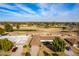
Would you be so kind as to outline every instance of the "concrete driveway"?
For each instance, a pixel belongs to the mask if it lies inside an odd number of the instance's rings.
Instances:
[[[31,56],[37,56],[39,52],[39,49],[40,47],[36,45],[32,45],[30,52]]]
[[[16,46],[19,48],[14,52],[12,52],[11,56],[22,56],[23,48],[23,46],[21,45]]]

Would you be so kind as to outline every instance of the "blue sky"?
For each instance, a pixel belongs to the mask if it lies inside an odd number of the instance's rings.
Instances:
[[[50,22],[50,21],[63,22],[79,22],[79,4],[77,3],[64,3],[66,4],[62,3],[0,3],[0,21],[22,21],[20,22],[24,21],[22,22],[27,21],[32,21],[30,22],[35,21]]]

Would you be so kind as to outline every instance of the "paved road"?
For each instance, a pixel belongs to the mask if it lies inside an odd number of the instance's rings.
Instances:
[[[30,52],[31,56],[37,56],[39,52],[39,46],[35,45],[32,45]]]
[[[71,46],[68,42],[64,40],[67,45],[70,46],[71,50],[67,51],[69,50],[65,50],[65,54],[68,56],[75,56],[74,52],[73,51],[73,46]]]
[[[74,54],[72,50],[69,51],[65,50],[65,54],[68,56],[74,56]]]
[[[14,51],[11,55],[12,56],[22,56],[23,49],[22,45],[18,45],[18,48],[15,53]]]

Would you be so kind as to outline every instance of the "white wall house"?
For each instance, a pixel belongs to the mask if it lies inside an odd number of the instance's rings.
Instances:
[[[2,39],[6,38],[11,41],[16,43],[17,44],[23,44],[28,40],[29,36],[24,35],[21,35],[17,36],[0,36],[0,39]]]

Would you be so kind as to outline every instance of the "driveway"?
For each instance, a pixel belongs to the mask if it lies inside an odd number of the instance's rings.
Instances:
[[[69,50],[65,50],[65,54],[68,56],[74,56],[74,54],[72,50],[67,51]]]
[[[17,47],[19,48],[15,51],[17,52],[12,52],[11,56],[22,56],[23,49],[22,45],[18,45]]]
[[[40,47],[36,45],[32,45],[30,52],[31,56],[38,56],[39,50]]]

